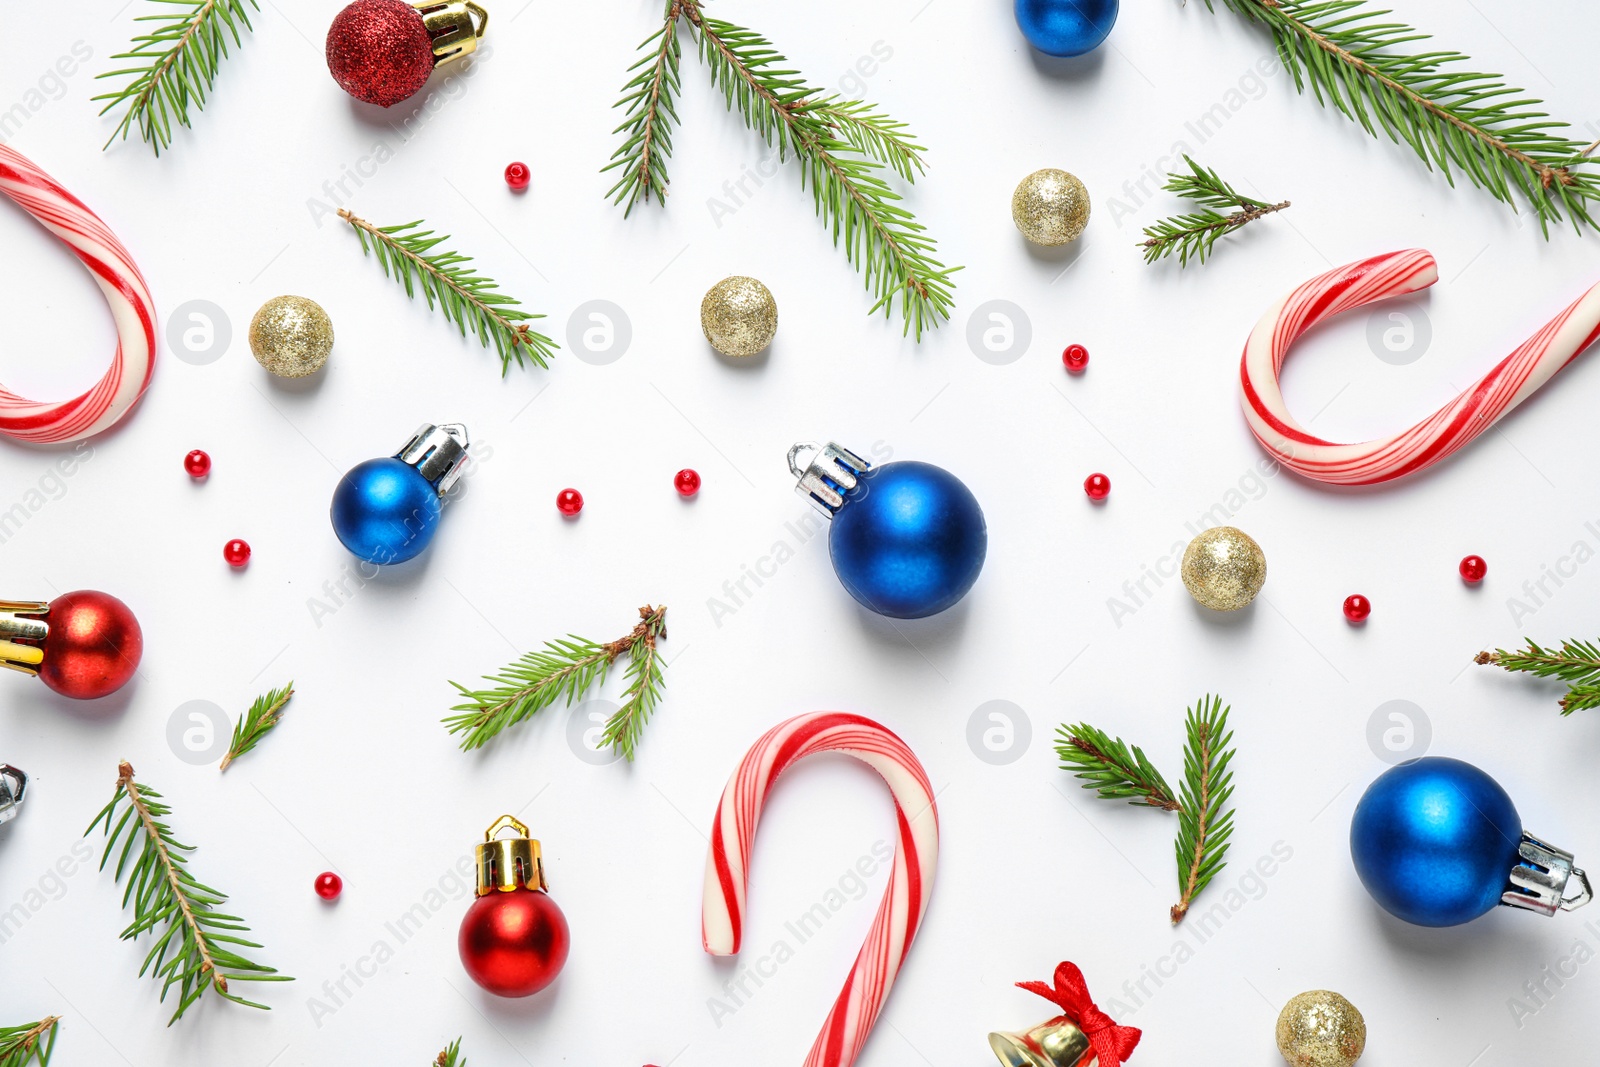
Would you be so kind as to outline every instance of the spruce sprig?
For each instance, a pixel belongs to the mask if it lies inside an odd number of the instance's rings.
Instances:
[[[625,218],[641,199],[647,201],[653,196],[664,204],[668,185],[667,162],[672,152],[672,125],[680,123],[674,103],[681,90],[681,44],[677,31],[677,0],[667,0],[664,26],[639,46],[644,55],[628,70],[635,75],[624,87],[623,96],[613,107],[625,108],[625,120],[612,132],[628,134],[603,171],[620,170],[622,175],[606,195],[619,205],[625,203]]]
[[[1235,753],[1227,720],[1229,711],[1216,696],[1209,696],[1187,712],[1184,776],[1176,853],[1179,870],[1180,901],[1171,908],[1171,921],[1175,925],[1185,917],[1192,903],[1224,867],[1233,827],[1233,810],[1228,806],[1233,793],[1232,763]]]
[[[85,832],[85,837],[104,822],[107,844],[99,867],[102,871],[116,851],[115,879],[120,882],[128,875],[122,906],[132,905],[135,919],[120,935],[128,942],[148,933],[156,938],[139,971],[141,978],[148,972],[162,983],[161,1001],[176,987],[179,1002],[168,1024],[174,1023],[210,989],[222,998],[244,1006],[269,1010],[232,992],[229,983],[243,981],[277,982],[294,980],[237,953],[232,946],[254,949],[263,947],[238,935],[249,931],[240,918],[215,910],[227,900],[224,894],[194,879],[187,866],[194,847],[178,842],[166,820],[172,810],[157,791],[136,782],[133,768],[126,761],[120,765],[115,795]]]
[[[434,1063],[434,1067],[466,1067],[466,1061],[460,1057],[460,1048],[462,1039],[458,1038],[438,1055]]]
[[[466,337],[470,329],[486,349],[492,342],[502,362],[502,375],[509,373],[513,360],[520,369],[527,359],[544,369],[559,345],[550,338],[533,330],[526,322],[546,317],[523,309],[518,299],[499,291],[498,283],[469,266],[473,259],[453,251],[433,251],[450,236],[437,235],[420,220],[381,228],[341,208],[337,214],[350,224],[359,237],[364,253],[375,257],[386,275],[401,285],[411,299],[420,287],[430,309],[437,307]]]
[[[1119,737],[1114,737],[1086,722],[1070,727],[1060,727],[1056,749],[1064,769],[1070,770],[1084,783],[1083,788],[1093,790],[1102,799],[1128,799],[1131,804],[1156,807],[1166,811],[1178,811],[1181,807],[1171,788],[1138,746],[1129,746]]]
[[[1183,158],[1190,168],[1189,173],[1171,172],[1163,189],[1197,202],[1204,210],[1167,218],[1144,229],[1146,240],[1140,243],[1147,264],[1177,254],[1183,267],[1194,256],[1203,264],[1219,239],[1257,220],[1292,206],[1289,201],[1269,203],[1242,194],[1211,169],[1207,169],[1185,154]]]
[[[530,652],[497,673],[483,678],[492,685],[482,690],[451,682],[465,701],[450,709],[456,713],[442,720],[451,734],[463,734],[460,745],[465,752],[480,748],[507,729],[525,721],[564,698],[568,706],[592,688],[603,684],[617,658],[627,655],[625,701],[604,725],[603,740],[631,762],[644,727],[664,694],[664,668],[658,646],[666,637],[666,608],[647,605],[639,610],[641,620],[629,633],[614,641],[601,643],[574,635],[548,642],[542,650]]]
[[[281,722],[283,712],[288,702],[295,695],[292,680],[286,687],[271,691],[255,700],[245,715],[236,723],[229,749],[221,763],[220,770],[226,771],[233,761],[254,749],[261,739]]]
[[[1512,672],[1529,673],[1539,677],[1553,677],[1569,683],[1568,693],[1558,702],[1564,716],[1577,711],[1600,707],[1600,648],[1595,643],[1577,640],[1564,640],[1558,649],[1546,649],[1529,639],[1526,650],[1513,652],[1502,649],[1478,654],[1473,662],[1483,665],[1495,665]]]
[[[1542,101],[1506,83],[1502,75],[1472,71],[1470,57],[1454,51],[1407,48],[1430,37],[1359,0],[1221,0],[1229,9],[1269,29],[1280,58],[1303,94],[1308,88],[1322,105],[1330,104],[1375,136],[1380,130],[1396,143],[1408,143],[1429,169],[1438,168],[1453,186],[1456,173],[1515,209],[1519,197],[1532,206],[1547,238],[1550,224],[1569,217],[1576,231],[1600,228],[1590,208],[1600,195],[1600,164],[1586,157],[1585,144],[1567,135],[1571,125],[1549,118]]]
[[[171,144],[174,124],[191,127],[191,111],[202,111],[223,60],[229,55],[229,38],[235,47],[243,46],[240,28],[252,30],[244,0],[151,0],[174,9],[170,12],[141,16],[135,21],[154,23],[148,32],[133,37],[129,51],[113,55],[111,59],[136,61],[135,65],[98,74],[97,79],[126,77],[130,79],[117,90],[92,97],[92,101],[106,101],[101,116],[126,103],[127,109],[105,147],[120,137],[125,139],[135,127],[157,155]],[[259,10],[258,0],[249,0],[250,7]]]
[[[50,1016],[38,1022],[0,1028],[0,1067],[47,1067],[53,1054],[61,1019],[56,1016]]]

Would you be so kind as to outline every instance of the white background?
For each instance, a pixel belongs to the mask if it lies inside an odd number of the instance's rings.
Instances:
[[[0,948],[0,1024],[64,1014],[57,1065],[424,1063],[459,1034],[474,1065],[800,1063],[871,918],[883,874],[719,1026],[707,1004],[736,971],[701,954],[697,919],[706,830],[724,780],[759,733],[796,712],[838,707],[878,717],[910,741],[939,789],[945,847],[932,911],[862,1064],[990,1064],[984,1033],[1043,1020],[1049,1005],[1010,987],[1075,959],[1103,1004],[1146,1031],[1135,1063],[1277,1062],[1271,1028],[1280,1004],[1304,988],[1342,990],[1367,1015],[1370,1066],[1515,1064],[1594,1047],[1600,964],[1588,963],[1519,1027],[1507,1002],[1544,969],[1600,949],[1599,913],[1548,920],[1503,910],[1454,931],[1412,930],[1378,912],[1352,874],[1346,840],[1351,808],[1383,766],[1366,739],[1375,708],[1407,699],[1431,721],[1432,750],[1480,763],[1513,793],[1527,825],[1600,866],[1599,718],[1556,714],[1557,687],[1468,665],[1480,648],[1594,635],[1600,520],[1589,435],[1600,367],[1584,362],[1443,468],[1386,490],[1340,493],[1256,469],[1261,457],[1237,410],[1237,355],[1255,318],[1286,289],[1332,265],[1415,244],[1437,253],[1444,282],[1402,312],[1430,323],[1431,345],[1405,366],[1377,359],[1361,312],[1302,345],[1286,373],[1289,404],[1320,433],[1355,440],[1400,428],[1434,409],[1596,280],[1595,238],[1539,230],[1470,186],[1453,190],[1410,155],[1253,70],[1270,48],[1235,15],[1168,1],[1127,4],[1106,48],[1073,64],[1031,56],[1001,0],[782,5],[726,0],[717,13],[762,29],[821,85],[866,92],[925,139],[933,167],[910,200],[960,274],[956,318],[917,346],[880,318],[815,218],[792,163],[718,223],[707,202],[764,156],[686,54],[670,206],[623,214],[604,200],[617,89],[660,4],[496,3],[489,55],[401,133],[423,96],[385,114],[352,103],[326,75],[321,40],[338,3],[269,0],[195,126],[158,160],[139,142],[99,149],[113,126],[88,99],[147,5],[1,3],[0,105],[31,108],[9,140],[99,211],[136,254],[166,319],[190,299],[225,308],[232,346],[210,366],[164,355],[145,401],[3,546],[3,596],[48,598],[74,588],[106,589],[134,606],[148,641],[139,679],[115,699],[78,706],[21,677],[0,678],[0,757],[34,774],[27,811],[0,836],[0,905],[26,917]],[[990,558],[973,594],[942,618],[895,625],[863,613],[836,583],[821,538],[802,545],[785,528],[807,513],[782,462],[789,443],[816,437],[946,465],[972,486],[990,522]],[[199,876],[225,890],[292,984],[262,988],[270,1014],[209,1001],[172,1028],[121,929],[120,889],[73,854],[123,758],[170,798]],[[452,690],[560,633],[619,636],[645,601],[670,604],[668,695],[632,767],[576,759],[561,709],[467,756],[440,727]],[[1166,923],[1175,888],[1169,818],[1095,801],[1055,766],[1055,726],[1085,718],[1139,743],[1177,780],[1184,706],[1209,691],[1232,702],[1240,754],[1232,862],[1201,905],[1225,905],[1212,937]],[[359,460],[390,453],[423,421],[466,421],[483,458],[424,561],[386,574],[318,621],[309,602],[350,562],[325,519],[336,478]],[[504,811],[519,812],[543,841],[554,895],[571,919],[575,951],[557,987],[526,1002],[495,1001],[469,983],[453,943],[466,900],[448,875],[485,827]],[[565,347],[551,368],[500,375],[496,360],[382,279],[323,192],[382,140],[394,157],[341,200],[380,224],[425,217],[537,311]],[[824,760],[795,772],[774,799],[757,848],[749,965],[893,829],[884,789],[865,769]],[[0,209],[1,381],[29,397],[70,396],[102,374],[112,328],[87,274],[18,210]],[[1593,5],[1395,0],[1401,16],[1508,76],[1598,138]],[[1145,267],[1133,245],[1140,227],[1182,207],[1147,177],[1179,142],[1244,186],[1295,207],[1232,241],[1205,268]],[[1271,579],[1251,611],[1211,618],[1169,580],[1117,621],[1108,606],[1219,503],[1266,548]],[[226,775],[179,760],[166,739],[175,708],[208,699],[236,717],[257,694],[293,678],[299,690],[283,727]],[[339,340],[328,370],[305,386],[274,381],[251,360],[244,333],[256,307],[283,292],[313,296],[332,314]],[[768,356],[737,367],[710,352],[696,322],[701,294],[731,272],[760,276],[781,302],[782,330]],[[1042,165],[1078,173],[1096,201],[1089,233],[1062,258],[1027,248],[1008,218],[1012,186]],[[969,316],[991,298],[1025,309],[1033,343],[1005,367],[979,361],[965,340]],[[566,318],[594,298],[626,309],[632,347],[606,367],[573,357]],[[967,744],[973,710],[999,698],[1024,708],[1032,741],[1016,763],[988,765]],[[0,445],[0,508],[30,499],[61,450]],[[796,554],[719,620],[709,604],[784,540]],[[369,964],[380,941],[394,957],[335,1005],[323,985]],[[83,70],[27,96],[77,41],[94,53]],[[437,910],[404,945],[385,927],[418,903]],[[1376,605],[1364,629],[1345,624],[1339,602],[1359,590]],[[341,903],[323,906],[311,880],[330,867],[347,879]],[[1077,340],[1094,353],[1086,376],[1065,376],[1058,352]],[[1470,551],[1490,561],[1483,588],[1464,587],[1455,566]],[[191,484],[180,462],[196,446],[216,460],[208,483]],[[705,475],[699,500],[681,503],[670,481],[686,465]],[[500,172],[514,158],[533,167],[532,191],[512,196]],[[248,570],[230,572],[220,547],[236,535],[255,546]],[[552,501],[569,484],[589,501],[577,522],[562,521]],[[1203,144],[1185,127],[1219,103],[1229,118]],[[1115,483],[1105,507],[1090,506],[1079,485],[1094,470]],[[1293,857],[1227,895],[1274,846]]]

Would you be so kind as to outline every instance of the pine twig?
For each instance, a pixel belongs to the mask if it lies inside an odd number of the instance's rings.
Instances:
[[[1269,29],[1281,59],[1302,93],[1309,89],[1321,104],[1330,104],[1375,137],[1381,129],[1394,143],[1408,143],[1429,169],[1438,168],[1453,186],[1456,173],[1515,209],[1517,195],[1533,207],[1547,238],[1550,224],[1569,217],[1576,232],[1600,227],[1590,207],[1600,196],[1600,169],[1587,156],[1582,142],[1569,137],[1570,124],[1550,119],[1543,102],[1506,83],[1501,75],[1470,70],[1471,58],[1453,50],[1412,51],[1404,46],[1429,40],[1429,35],[1389,18],[1389,11],[1370,7],[1361,0],[1219,0],[1231,10]]]
[[[210,989],[223,999],[266,1011],[268,1006],[245,1000],[230,990],[229,982],[247,981],[280,982],[294,980],[242,956],[229,946],[257,949],[263,946],[238,936],[249,931],[239,917],[217,911],[227,896],[197,881],[188,870],[188,859],[194,848],[177,841],[166,821],[172,810],[155,789],[136,783],[132,766],[125,761],[119,765],[116,794],[85,832],[85,837],[104,822],[107,844],[99,867],[102,871],[116,850],[115,881],[128,877],[122,906],[134,908],[134,920],[120,935],[129,942],[148,932],[156,938],[140,969],[141,978],[148,972],[162,983],[161,1000],[176,986],[179,1003],[168,1025],[174,1023]]]
[[[639,46],[643,56],[628,71],[636,75],[624,86],[624,97],[613,106],[626,108],[624,121],[612,132],[628,134],[603,171],[620,170],[622,175],[607,194],[617,204],[626,203],[624,218],[641,199],[647,201],[654,195],[658,202],[665,203],[668,181],[667,162],[672,152],[671,126],[680,123],[674,103],[681,90],[680,66],[681,44],[676,31],[682,8],[677,0],[667,0],[663,27]]]
[[[421,229],[422,220],[381,228],[341,208],[338,215],[350,224],[359,237],[364,253],[375,257],[386,274],[402,286],[411,299],[420,287],[431,310],[436,306],[466,337],[470,328],[486,349],[492,341],[502,362],[502,374],[508,374],[513,360],[520,369],[527,359],[545,369],[559,345],[549,337],[535,331],[526,323],[546,316],[523,310],[519,300],[500,291],[496,282],[467,266],[473,259],[452,251],[432,251],[450,237]]]
[[[1180,811],[1181,807],[1169,785],[1138,746],[1129,747],[1120,737],[1113,737],[1085,722],[1072,727],[1060,727],[1057,748],[1064,769],[1072,771],[1084,783],[1083,788],[1093,790],[1102,799],[1128,799],[1131,804],[1155,807],[1167,811]]]
[[[107,101],[100,115],[126,104],[127,109],[105,147],[120,137],[126,139],[135,126],[157,155],[171,144],[174,124],[191,127],[191,111],[203,110],[208,92],[212,89],[222,61],[229,55],[229,37],[235,47],[242,47],[241,24],[246,31],[253,30],[243,0],[153,0],[178,10],[168,13],[141,16],[135,21],[158,23],[150,32],[133,37],[129,51],[111,56],[114,60],[136,60],[138,65],[98,74],[96,79],[130,77],[118,90],[91,97],[93,101]],[[258,0],[249,0],[250,6],[259,11]]]
[[[1537,677],[1553,677],[1570,684],[1568,692],[1559,702],[1564,717],[1580,710],[1600,708],[1600,644],[1576,640],[1564,640],[1558,649],[1546,649],[1529,639],[1526,650],[1511,652],[1503,649],[1478,654],[1473,661],[1481,665],[1494,665],[1511,672],[1529,673]]]
[[[624,637],[603,644],[573,635],[547,643],[542,650],[528,653],[496,674],[484,677],[492,686],[478,691],[451,681],[464,701],[451,709],[454,714],[442,720],[450,733],[464,735],[459,745],[465,752],[480,748],[507,729],[524,722],[564,697],[568,707],[591,688],[604,684],[613,663],[625,653],[630,660],[625,675],[629,681],[622,706],[605,723],[604,741],[631,762],[639,736],[663,694],[664,670],[656,643],[666,637],[666,607],[644,606],[639,613],[642,620]]]
[[[233,761],[254,749],[261,739],[281,722],[283,711],[294,693],[292,680],[286,687],[271,691],[255,700],[246,714],[236,723],[229,749],[221,763],[220,770],[226,771]]]
[[[1225,865],[1232,830],[1233,810],[1227,806],[1233,792],[1231,765],[1235,752],[1230,747],[1233,736],[1227,725],[1228,711],[1217,697],[1206,697],[1188,712],[1184,780],[1179,818],[1180,827],[1175,849],[1179,871],[1180,900],[1170,911],[1174,926],[1183,920],[1195,898],[1205,889]]]
[[[1289,201],[1270,203],[1249,197],[1239,192],[1211,169],[1206,169],[1185,154],[1183,158],[1190,168],[1189,173],[1170,173],[1164,189],[1199,203],[1205,210],[1167,218],[1144,229],[1146,240],[1140,243],[1147,264],[1177,253],[1182,267],[1194,256],[1203,264],[1218,240],[1253,222],[1291,206]],[[1229,210],[1230,214],[1223,215],[1217,209]]]
[[[48,1067],[59,1031],[60,1017],[50,1016],[38,1022],[8,1027],[0,1027],[0,1067]]]
[[[466,1061],[460,1058],[461,1037],[457,1039],[439,1054],[434,1062],[434,1067],[466,1067]]]

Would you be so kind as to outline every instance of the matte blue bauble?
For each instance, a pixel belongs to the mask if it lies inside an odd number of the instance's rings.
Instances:
[[[1455,926],[1479,917],[1498,905],[1519,857],[1522,823],[1512,800],[1492,777],[1469,763],[1449,758],[1428,757],[1400,764],[1384,773],[1369,787],[1356,808],[1351,827],[1351,854],[1360,880],[1380,906],[1403,921],[1430,927]]]
[[[331,517],[336,534],[345,547],[361,559],[382,565],[406,561],[418,555],[429,545],[436,531],[442,510],[438,490],[417,469],[396,457],[368,460],[351,469],[340,481],[332,498]]]
[[[986,556],[987,532],[984,516],[974,495],[959,479],[941,468],[921,462],[893,462],[865,471],[833,519],[829,537],[831,558],[839,578],[854,598],[874,612],[896,618],[921,618],[941,612],[958,602],[976,582]]]
[[[1097,48],[1109,35],[1119,14],[1119,0],[1015,0],[1015,15],[1019,28],[1033,47],[1046,54],[1059,57],[1079,56]]]

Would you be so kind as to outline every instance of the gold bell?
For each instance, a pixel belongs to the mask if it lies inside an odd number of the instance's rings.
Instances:
[[[470,0],[426,0],[411,4],[421,16],[432,43],[436,67],[474,52],[486,30],[489,15],[484,8]]]
[[[548,892],[543,866],[540,842],[529,837],[529,828],[511,815],[504,815],[486,831],[484,842],[476,847],[476,894],[481,897],[496,892],[513,892],[520,889]],[[509,828],[518,836],[499,837],[500,832]]]
[[[991,1048],[1005,1067],[1090,1067],[1098,1060],[1091,1051],[1089,1039],[1073,1021],[1065,1016],[1060,1016],[1022,1033],[989,1033],[988,1040]]]

